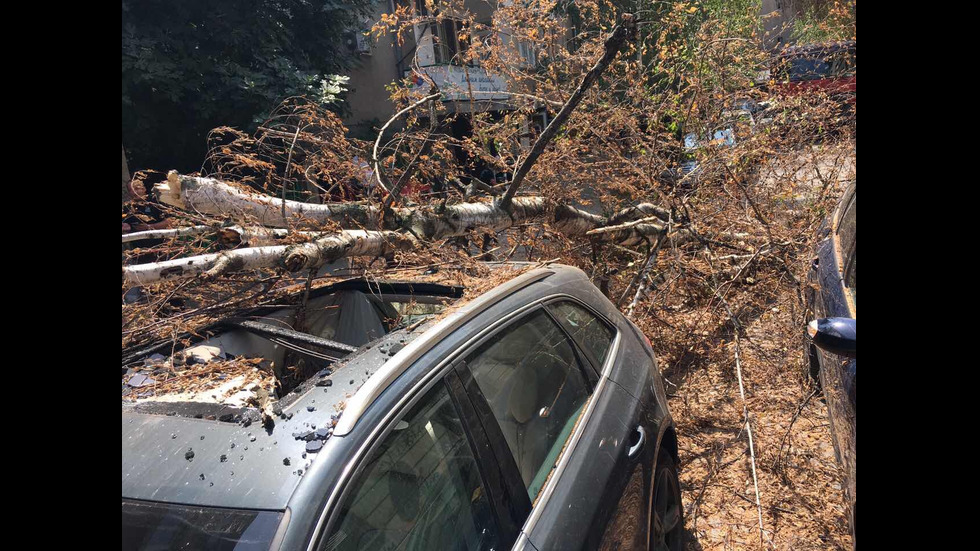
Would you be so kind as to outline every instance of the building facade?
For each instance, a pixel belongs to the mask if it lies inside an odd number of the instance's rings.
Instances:
[[[391,33],[375,40],[368,40],[362,34],[386,13],[393,13],[398,5],[410,6],[422,18],[429,15],[423,0],[381,0],[376,3],[373,19],[365,20],[363,29],[350,35],[349,46],[360,53],[361,64],[349,74],[347,102],[351,113],[343,120],[353,136],[366,139],[374,137],[378,128],[392,116],[395,108],[389,98],[389,85],[406,78],[423,94],[429,89],[426,79],[432,79],[443,94],[442,99],[447,114],[476,111],[500,114],[516,108],[511,93],[519,91],[507,78],[486,71],[478,60],[465,60],[463,55],[473,41],[487,39],[477,34],[467,36],[460,21],[444,14],[441,20],[414,25],[401,45]],[[482,27],[495,28],[494,14],[498,2],[482,0],[465,0],[463,6]],[[506,45],[514,50],[521,68],[532,71],[538,62],[533,48],[500,32]],[[544,128],[548,119],[548,113],[543,104],[529,123]],[[454,128],[452,134],[465,133],[466,129]]]

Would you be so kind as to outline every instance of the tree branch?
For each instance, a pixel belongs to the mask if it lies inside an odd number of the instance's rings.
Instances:
[[[247,217],[264,226],[284,228],[283,208],[293,225],[305,226],[322,225],[328,222],[335,222],[345,226],[356,225],[370,229],[377,229],[379,211],[376,207],[363,203],[335,203],[315,204],[289,200],[285,201],[263,194],[248,191],[216,179],[181,175],[174,171],[170,171],[167,181],[154,185],[154,193],[161,202],[188,211],[221,216],[239,215]]]
[[[515,194],[528,173],[542,152],[584,97],[585,92],[596,82],[601,74],[609,65],[623,46],[636,35],[637,22],[633,14],[625,14],[622,21],[614,28],[605,42],[603,55],[585,76],[571,96],[548,126],[537,139],[528,154],[518,167],[510,184],[501,202],[501,208],[508,210]]]
[[[381,128],[373,146],[372,157],[372,164],[374,168],[376,178],[380,186],[391,195],[393,187],[381,170],[379,154],[380,143],[387,128],[403,115],[416,108],[428,101],[434,100],[442,95],[439,91],[428,95],[413,103],[407,107],[394,114]]]
[[[229,251],[123,267],[123,281],[130,285],[151,283],[167,279],[179,279],[200,276],[211,278],[233,272],[261,269],[284,269],[291,271],[316,268],[342,258],[360,256],[377,257],[399,250],[408,250],[415,246],[415,240],[401,233],[382,231],[348,230],[322,237],[313,241],[296,245],[282,245],[244,248]]]

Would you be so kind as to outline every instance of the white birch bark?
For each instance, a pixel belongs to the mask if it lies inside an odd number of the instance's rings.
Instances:
[[[223,248],[251,247],[266,246],[280,244],[282,239],[291,236],[300,236],[306,240],[310,240],[325,236],[329,232],[301,231],[292,231],[281,228],[269,228],[261,226],[243,226],[236,225],[219,228],[216,233],[220,244]]]
[[[447,206],[442,210],[431,207],[409,208],[396,209],[396,214],[399,218],[399,226],[409,231],[418,237],[433,240],[440,240],[448,237],[464,235],[473,230],[488,231],[499,231],[523,223],[543,218],[554,210],[552,203],[543,197],[521,197],[515,199],[509,212],[501,208],[498,202],[486,203],[463,203]]]
[[[202,225],[180,228],[153,230],[134,232],[122,234],[122,243],[126,243],[143,239],[161,239],[201,234],[210,231],[212,227]]]
[[[283,268],[290,271],[315,268],[344,257],[361,256],[384,256],[396,250],[406,250],[414,247],[415,241],[404,234],[384,231],[347,230],[326,236],[313,241],[296,245],[282,245],[244,248],[223,252],[123,267],[123,282],[129,285],[145,284],[167,279],[179,279],[200,276],[208,278],[228,273],[268,268]]]
[[[317,204],[286,200],[285,207],[288,226],[282,215],[283,200],[268,195],[251,192],[215,179],[181,175],[172,170],[168,175],[168,180],[154,186],[154,192],[160,201],[183,210],[205,214],[248,218],[261,225],[275,228],[322,226],[328,222],[336,222],[349,228],[352,224],[369,229],[376,229],[379,212],[377,208],[370,205],[358,203],[339,203]]]
[[[578,237],[595,228],[652,215],[662,219],[669,215],[666,210],[647,203],[625,209],[608,219],[570,206],[558,205],[543,197],[525,196],[514,198],[510,212],[501,207],[501,201],[462,203],[441,208],[428,206],[394,208],[385,224],[388,229],[408,230],[418,237],[436,240],[466,234],[473,230],[498,231],[520,224],[542,219],[551,222],[557,230],[569,237]],[[283,228],[282,200],[264,194],[254,193],[215,179],[180,175],[172,171],[168,176],[168,181],[154,187],[160,201],[181,209],[222,216],[247,216],[260,224],[272,228]],[[364,203],[312,204],[286,200],[287,217],[292,225],[322,225],[330,220],[348,229],[377,229],[381,209]],[[260,241],[242,241],[255,245],[270,237],[255,228],[251,234]]]
[[[165,261],[140,264],[123,267],[123,282],[128,285],[141,285],[169,279],[180,279],[198,276],[210,271],[210,275],[218,275],[232,266],[238,270],[256,269],[276,266],[287,250],[287,245],[249,248],[225,252],[201,255]]]

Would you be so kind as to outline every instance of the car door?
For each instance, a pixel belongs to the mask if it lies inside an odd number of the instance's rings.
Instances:
[[[372,549],[415,551],[446,549],[465,551],[496,551],[509,548],[518,537],[520,527],[510,512],[500,474],[489,454],[489,444],[454,371],[447,369],[445,374],[423,389],[375,442],[346,487],[328,533],[320,541],[319,550],[336,551]]]
[[[489,333],[465,352],[455,366],[489,439],[494,454],[522,512],[523,538],[518,544],[539,550],[556,549],[599,548],[610,521],[627,508],[631,515],[622,515],[617,537],[607,547],[645,547],[648,477],[641,471],[651,465],[644,462],[646,437],[634,430],[642,420],[638,400],[613,381],[599,377],[592,351],[584,350],[556,319],[549,308],[538,307],[512,322]],[[598,350],[610,351],[616,330],[609,330],[604,337],[597,332]],[[630,483],[634,489],[628,507],[618,507]]]
[[[660,452],[660,437],[669,423],[665,418],[667,409],[658,406],[666,401],[651,350],[645,350],[638,329],[620,316],[627,326],[625,331],[619,331],[611,321],[592,310],[591,306],[601,307],[594,302],[584,303],[561,297],[549,303],[548,309],[602,375],[609,377],[609,384],[617,387],[608,391],[609,397],[620,402],[598,400],[594,415],[598,417],[621,415],[628,431],[626,452],[614,457],[621,460],[613,469],[612,483],[591,527],[600,549],[647,549],[651,524],[650,509],[653,492],[651,476]],[[612,309],[611,316],[620,315],[613,305],[597,295],[596,300]],[[560,499],[546,506],[560,516]],[[601,397],[605,391],[601,383],[596,394]],[[583,465],[594,464],[595,459],[583,459]],[[568,475],[574,480],[579,475]],[[587,484],[581,490],[588,492]]]
[[[856,187],[851,187],[845,194],[835,215],[830,236],[821,248],[818,258],[819,288],[815,303],[815,317],[851,317],[856,319]],[[847,495],[852,502],[855,498],[856,488],[856,358],[846,358],[818,349],[821,385],[827,405],[833,442],[838,460],[847,477]]]
[[[834,218],[830,237],[821,248],[818,258],[819,282],[819,296],[815,302],[815,313],[817,317],[845,317],[856,318],[856,187],[852,187],[845,194]],[[821,381],[832,419],[832,428],[839,447],[845,448],[853,447],[847,443],[853,439],[853,427],[855,420],[856,398],[856,359],[845,358],[818,349],[821,371]],[[838,454],[844,464],[848,450],[839,449]]]
[[[829,365],[825,382],[830,386],[830,392],[825,391],[829,407],[832,411],[832,424],[838,444],[838,451],[841,461],[848,473],[850,479],[854,479],[856,434],[856,358],[843,358],[828,354],[825,359]],[[856,319],[856,188],[852,187],[841,209],[835,234],[835,251],[840,272],[838,284],[845,298],[847,316]],[[849,494],[853,494],[853,480],[849,480]]]

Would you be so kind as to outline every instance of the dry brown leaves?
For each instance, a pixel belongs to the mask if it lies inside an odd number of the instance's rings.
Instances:
[[[254,405],[254,397],[258,395],[272,396],[275,391],[275,379],[272,370],[264,367],[262,359],[238,357],[230,360],[215,360],[205,363],[175,366],[170,360],[140,368],[133,368],[124,383],[138,375],[148,376],[154,381],[145,383],[124,396],[124,400],[137,401],[181,401],[204,402],[239,406]]]

